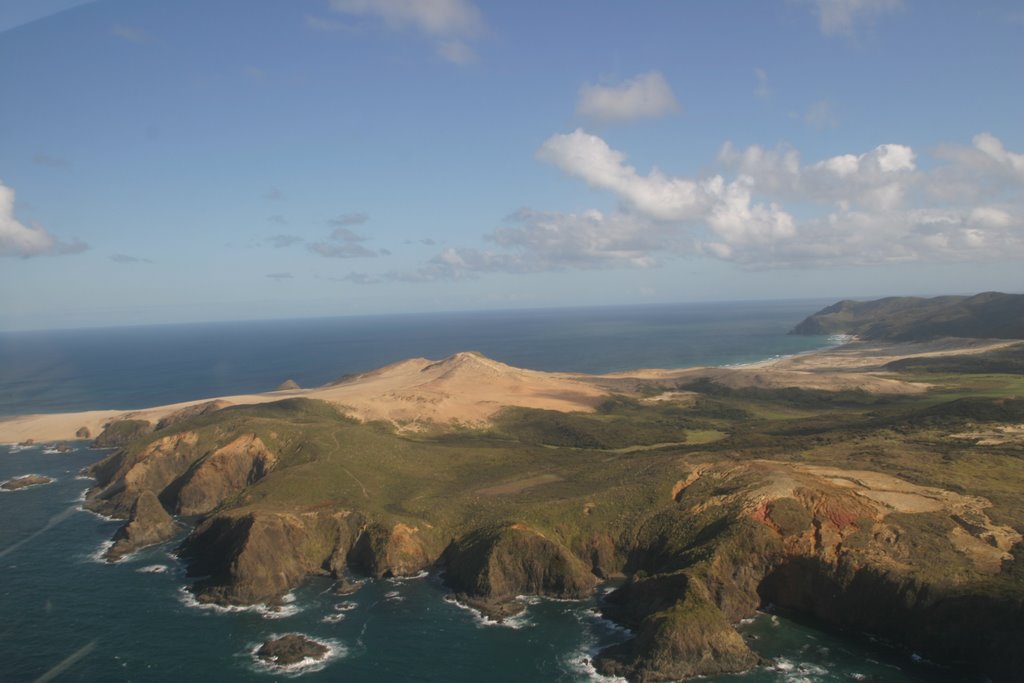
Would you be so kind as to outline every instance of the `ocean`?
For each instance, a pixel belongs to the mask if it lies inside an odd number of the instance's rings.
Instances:
[[[499,682],[600,680],[588,663],[596,651],[629,635],[598,616],[600,596],[584,601],[531,600],[525,615],[502,626],[489,623],[472,611],[445,600],[446,591],[437,576],[371,581],[350,599],[334,596],[326,579],[313,578],[294,591],[285,610],[227,611],[197,606],[184,589],[187,581],[172,540],[109,566],[96,558],[120,523],[80,510],[80,499],[91,482],[76,473],[105,454],[79,444],[70,454],[0,445],[0,480],[29,473],[52,476],[55,483],[0,495],[0,681],[272,681],[300,677],[302,681],[389,682],[394,681]],[[0,334],[0,415],[107,408],[132,408],[203,397],[271,389],[289,377],[308,387],[415,355],[438,358],[470,348],[513,365],[546,370],[601,372],[640,367],[677,367],[742,363],[821,348],[827,339],[785,335],[796,322],[829,302],[792,301],[349,318]],[[739,626],[756,651],[775,663],[741,675],[701,679],[707,681],[965,681],[963,672],[951,672],[860,634],[834,634],[768,613]],[[328,644],[333,652],[327,663],[285,671],[269,670],[258,663],[252,652],[266,637],[299,632]]]

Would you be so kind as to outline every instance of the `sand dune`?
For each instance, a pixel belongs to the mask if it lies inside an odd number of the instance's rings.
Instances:
[[[544,372],[513,367],[474,352],[462,352],[440,361],[418,358],[406,360],[319,387],[220,397],[226,404],[239,405],[263,403],[290,397],[304,397],[332,402],[357,419],[388,421],[404,432],[430,428],[484,425],[501,408],[513,406],[562,411],[591,411],[612,393],[632,393],[643,385],[656,384],[667,386],[707,379],[729,387],[794,387],[835,391],[853,389],[884,393],[921,393],[928,386],[902,381],[887,373],[865,372],[897,358],[919,355],[986,351],[997,347],[1004,342],[963,341],[958,345],[947,341],[938,345],[856,344],[790,358],[734,368],[645,369],[601,375]],[[58,414],[29,415],[0,419],[0,442],[71,440],[82,426],[95,437],[110,420],[129,418],[156,422],[176,412],[212,400],[204,399],[138,410],[105,410]]]

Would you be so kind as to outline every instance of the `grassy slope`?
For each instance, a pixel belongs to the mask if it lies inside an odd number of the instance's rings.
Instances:
[[[553,534],[576,549],[595,533],[624,534],[672,503],[671,488],[694,463],[728,459],[771,458],[885,472],[919,483],[984,496],[993,500],[992,517],[1024,531],[1024,447],[1015,444],[979,447],[970,440],[949,438],[974,422],[1014,417],[999,397],[1022,395],[1024,378],[1014,374],[960,375],[945,367],[940,375],[914,370],[914,380],[932,381],[940,388],[924,396],[891,398],[790,390],[729,390],[708,386],[686,388],[703,392],[694,404],[615,399],[591,416],[520,409],[504,412],[493,429],[436,437],[403,438],[381,425],[361,425],[342,417],[327,404],[299,399],[258,406],[233,408],[192,420],[173,429],[198,429],[204,438],[220,440],[239,433],[254,432],[282,457],[277,469],[226,507],[279,510],[358,509],[380,519],[437,527],[456,535],[489,523],[519,521]]]

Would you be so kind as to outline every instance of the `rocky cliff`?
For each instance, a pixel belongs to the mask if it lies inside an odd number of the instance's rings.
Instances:
[[[132,507],[128,522],[117,530],[113,538],[113,544],[104,555],[105,560],[113,562],[144,547],[164,542],[174,537],[181,528],[164,509],[154,492],[145,489],[136,499]]]

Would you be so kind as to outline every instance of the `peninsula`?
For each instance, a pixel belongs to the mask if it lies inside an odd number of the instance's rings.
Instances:
[[[437,568],[457,598],[499,620],[522,609],[516,596],[586,597],[605,579],[624,581],[602,604],[606,616],[632,629],[635,637],[598,655],[598,670],[640,682],[746,670],[764,660],[732,627],[766,604],[838,628],[873,633],[941,662],[983,671],[996,680],[1013,680],[1024,665],[1024,383],[1024,343],[1016,337],[914,335],[902,340],[804,322],[796,330],[856,334],[864,339],[824,351],[737,368],[652,369],[602,375],[551,373],[515,368],[470,351],[441,360],[411,359],[320,387],[216,398],[143,410],[22,417],[0,422],[0,441],[71,439],[83,426],[114,451],[87,471],[97,479],[85,502],[91,510],[126,520],[110,559],[176,536],[183,522],[192,528],[179,549],[196,581],[189,587],[200,601],[236,605],[275,602],[311,574],[330,574],[344,587],[352,574],[371,577],[410,575]],[[848,309],[832,307],[816,315],[821,320]]]

